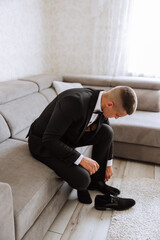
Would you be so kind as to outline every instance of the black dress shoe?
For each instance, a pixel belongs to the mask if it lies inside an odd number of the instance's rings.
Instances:
[[[120,211],[128,209],[135,205],[135,200],[126,198],[123,198],[112,196],[108,194],[104,195],[97,195],[95,198],[95,208],[98,210],[102,210],[111,209]]]
[[[77,190],[78,199],[81,203],[90,204],[92,203],[92,200],[88,191],[89,190],[83,190],[81,191]]]
[[[108,193],[114,196],[116,196],[120,194],[120,190],[116,188],[106,185],[105,182],[101,181],[96,182],[98,183],[90,183],[89,187],[87,188],[90,190],[98,190],[103,193],[106,194]]]

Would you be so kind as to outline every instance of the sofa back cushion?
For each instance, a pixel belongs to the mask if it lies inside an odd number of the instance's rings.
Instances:
[[[10,131],[6,122],[2,115],[0,113],[0,143],[4,141],[10,137]]]
[[[57,95],[57,94],[53,88],[51,87],[52,88],[48,88],[41,91],[40,93],[45,96],[49,104]]]
[[[112,80],[111,78],[107,78],[107,76],[93,75],[65,75],[67,76],[63,76],[63,81],[66,82],[78,82],[82,84],[83,85],[97,86],[110,87],[111,85],[111,80]]]
[[[59,76],[52,74],[39,74],[41,75],[29,76],[18,80],[24,81],[31,82],[35,83],[38,87],[39,91],[41,91],[45,89],[50,88],[52,86],[52,82],[55,81],[61,81],[63,80],[61,76]]]
[[[38,87],[35,83],[29,82],[24,82],[16,80],[12,81],[0,82],[0,104],[4,104],[5,103],[19,98],[30,94],[33,93],[38,92]]]
[[[112,77],[108,78],[110,77],[106,76],[107,79],[111,79],[111,85],[112,87],[120,85],[124,86],[129,86],[135,89],[145,89],[160,90],[160,79],[158,78],[153,78],[141,77],[137,77],[131,76],[133,77],[128,76]]]
[[[160,112],[160,91],[156,90],[140,89],[134,89],[136,93],[138,100],[138,105],[137,110],[153,112]]]
[[[48,102],[44,96],[42,94],[38,93],[34,93],[34,94],[29,95],[18,99],[7,103],[2,105],[0,105],[0,113],[4,116],[11,131],[11,135],[12,137],[23,130],[24,129],[30,126],[33,121],[39,116],[46,106],[47,106]]]

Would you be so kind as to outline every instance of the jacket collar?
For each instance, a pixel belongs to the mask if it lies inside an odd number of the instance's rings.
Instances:
[[[99,90],[91,89],[93,92],[92,96],[91,97],[90,104],[87,115],[86,121],[84,125],[83,130],[82,129],[81,133],[77,139],[76,142],[77,143],[80,139],[84,133],[85,130],[88,124],[90,119],[95,107],[100,91],[104,91],[103,90]]]

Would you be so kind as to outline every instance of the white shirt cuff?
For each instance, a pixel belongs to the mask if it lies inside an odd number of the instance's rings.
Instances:
[[[74,162],[74,164],[79,165],[81,161],[84,156],[81,154],[79,158]]]
[[[107,163],[107,168],[108,166],[112,166],[112,164],[113,160],[111,159],[112,160],[108,160]]]

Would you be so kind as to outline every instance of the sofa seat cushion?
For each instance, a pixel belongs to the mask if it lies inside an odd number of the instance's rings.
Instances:
[[[30,127],[28,127],[26,128],[17,134],[13,135],[12,138],[18,140],[25,141],[23,142],[28,142],[28,138],[26,138],[27,135],[29,131]]]
[[[114,132],[114,141],[119,142],[131,143],[155,147],[160,147],[160,111],[159,113],[153,112],[137,111],[132,115],[124,117],[117,119],[112,118],[110,119],[110,123],[113,128]]]
[[[81,147],[77,147],[76,149],[79,153],[84,154],[86,150],[89,146],[83,146]]]
[[[56,175],[54,171],[32,157],[28,149],[28,144],[22,141],[9,139],[4,142],[0,144],[0,181],[7,183],[11,186],[13,197],[14,213],[16,233],[16,239],[20,240],[31,226],[48,203],[62,185],[63,181]]]

